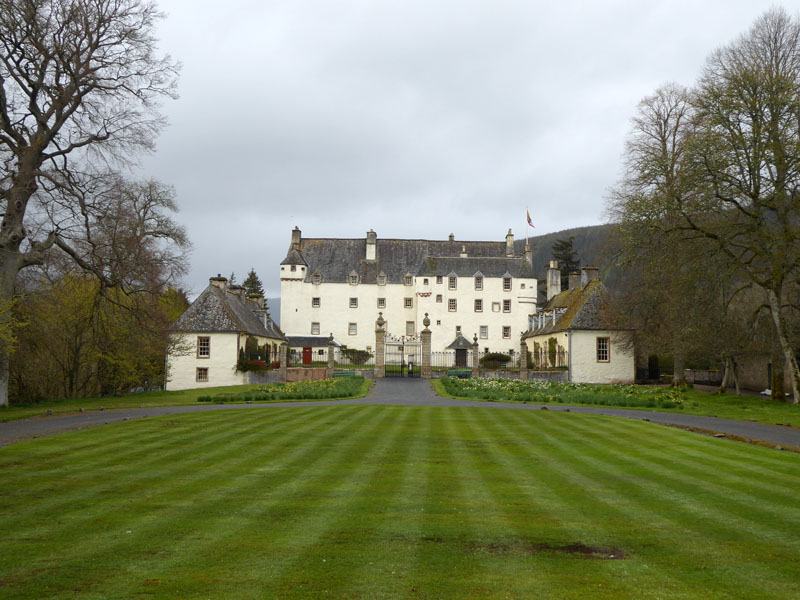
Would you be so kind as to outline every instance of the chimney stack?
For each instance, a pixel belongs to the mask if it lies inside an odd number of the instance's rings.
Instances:
[[[227,278],[222,276],[219,274],[215,277],[211,277],[209,280],[210,285],[218,288],[224,290],[227,288]]]
[[[514,237],[511,229],[509,229],[506,238],[506,257],[514,257]]]
[[[581,279],[580,283],[582,287],[585,287],[587,284],[596,279],[599,279],[599,269],[595,267],[583,267],[581,270]]]
[[[301,243],[301,230],[296,226],[292,231],[291,242],[291,247],[299,251]]]
[[[372,229],[367,232],[366,239],[366,261],[376,261],[377,234]]]
[[[246,299],[245,298],[245,292],[243,287],[239,285],[232,285],[228,287],[228,291],[237,296],[242,300]]]
[[[580,273],[574,271],[569,274],[569,290],[571,290],[581,286],[581,277]]]
[[[468,256],[465,245],[462,245],[462,247],[460,257],[463,258],[467,258]]]
[[[449,241],[452,242],[454,241],[454,235],[455,234],[451,233],[449,235]]]
[[[533,267],[533,254],[530,245],[526,244],[525,249],[525,258],[529,265]]]
[[[547,285],[547,300],[549,303],[550,300],[561,292],[561,275],[557,261],[550,261],[547,271],[546,281]]]

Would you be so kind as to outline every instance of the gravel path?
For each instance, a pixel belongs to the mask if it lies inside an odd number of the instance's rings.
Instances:
[[[677,413],[632,410],[603,407],[587,407],[467,401],[438,397],[428,381],[416,379],[395,379],[389,378],[377,381],[366,397],[355,400],[258,404],[221,404],[119,409],[37,417],[0,423],[0,446],[19,441],[133,419],[155,416],[233,409],[268,409],[274,407],[301,407],[335,405],[405,405],[483,408],[517,410],[547,410],[621,417],[727,435],[748,440],[760,441],[775,445],[800,449],[800,429],[749,422]]]

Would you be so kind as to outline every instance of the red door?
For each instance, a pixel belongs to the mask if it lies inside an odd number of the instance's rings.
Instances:
[[[303,349],[303,353],[302,357],[303,365],[310,365],[312,361],[312,348],[308,347],[304,347]]]

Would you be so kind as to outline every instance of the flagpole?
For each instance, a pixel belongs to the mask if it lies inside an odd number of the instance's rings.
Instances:
[[[528,234],[528,223],[526,219],[526,227],[525,225],[526,236],[526,249],[529,245]],[[526,208],[526,218],[529,214],[529,209],[527,205]]]

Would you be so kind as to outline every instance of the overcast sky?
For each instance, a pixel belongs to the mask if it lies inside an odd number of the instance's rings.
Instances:
[[[193,295],[203,290],[210,275],[235,272],[239,281],[254,266],[270,296],[279,296],[278,270],[296,224],[307,237],[362,237],[372,227],[380,237],[444,239],[453,231],[457,239],[502,240],[510,227],[518,239],[526,234],[525,211],[529,207],[535,226],[532,235],[604,222],[605,196],[618,178],[625,135],[638,101],[666,80],[692,85],[709,53],[744,32],[773,2],[768,0],[682,1],[528,1],[228,0],[224,2],[160,0],[167,17],[159,26],[160,48],[183,63],[178,100],[163,105],[171,125],[159,138],[157,152],[143,161],[142,173],[175,185],[182,221],[194,244],[186,286]],[[781,4],[793,15],[800,13],[800,0]]]

